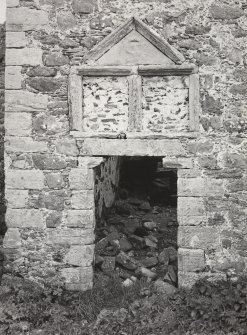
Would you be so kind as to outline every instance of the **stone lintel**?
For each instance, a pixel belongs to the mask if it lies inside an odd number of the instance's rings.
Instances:
[[[81,154],[83,156],[123,156],[185,156],[185,151],[182,145],[179,140],[172,139],[168,140],[164,139],[156,140],[148,139],[106,139],[86,138],[83,143]]]

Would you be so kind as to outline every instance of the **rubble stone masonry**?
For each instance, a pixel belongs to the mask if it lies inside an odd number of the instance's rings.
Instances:
[[[104,156],[128,155],[133,156],[162,156],[164,166],[178,168],[178,209],[179,285],[190,285],[198,278],[205,275],[215,276],[247,271],[247,51],[247,2],[243,0],[236,1],[198,0],[85,0],[7,0],[5,90],[5,192],[7,208],[6,217],[7,231],[4,238],[5,267],[37,282],[65,282],[68,289],[83,290],[92,287],[93,277],[94,239],[94,221],[95,168],[101,164]],[[176,135],[176,127],[171,123],[173,134],[171,138],[155,139],[77,138],[70,131],[69,96],[68,86],[71,66],[81,65],[85,63],[84,55],[132,16],[137,16],[181,53],[188,63],[198,65],[200,82],[200,127],[196,134],[189,136]],[[122,77],[115,80],[116,91],[120,90],[121,100],[114,100],[110,115],[113,124],[97,122],[105,118],[96,111],[90,116],[90,109],[96,106],[99,97],[88,98],[94,89],[91,79],[87,78],[86,126],[94,131],[98,129],[114,130],[126,122],[127,104],[125,81]],[[158,115],[160,104],[169,104],[169,95],[166,99],[161,76],[144,79],[144,118],[145,130],[156,133],[167,129],[162,124],[164,116]],[[188,108],[187,82],[169,76],[167,82],[172,82],[172,90],[168,92],[181,107],[172,109],[170,113],[176,115],[177,130],[187,130],[188,124],[183,118]],[[104,100],[109,83],[100,78],[96,84],[103,87],[101,93]],[[0,66],[0,118],[2,130],[2,66]],[[123,113],[114,119],[114,114],[121,104]],[[150,83],[157,88],[150,93],[148,87]],[[1,186],[4,174],[0,171]],[[0,170],[3,158],[0,152]],[[0,196],[0,208],[4,204]],[[107,183],[98,187],[108,187]]]

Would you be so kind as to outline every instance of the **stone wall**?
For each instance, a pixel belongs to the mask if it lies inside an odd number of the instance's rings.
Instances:
[[[0,282],[1,280],[3,265],[3,261],[2,244],[2,240],[6,230],[5,221],[5,208],[4,185],[4,87],[5,65],[5,23],[0,26]]]
[[[41,281],[60,281],[64,276],[69,289],[83,289],[91,287],[94,234],[92,200],[93,181],[92,174],[94,159],[86,156],[147,155],[163,156],[168,163],[178,168],[179,186],[178,210],[179,214],[180,280],[184,285],[200,275],[194,271],[210,274],[230,272],[242,272],[247,270],[247,232],[246,228],[247,180],[246,170],[247,166],[246,114],[247,106],[247,57],[246,53],[247,33],[247,1],[228,1],[178,0],[170,1],[150,0],[88,1],[70,0],[47,0],[33,1],[9,0],[7,12],[5,104],[6,112],[5,126],[6,132],[5,160],[7,209],[6,218],[8,229],[4,242],[7,268],[13,269],[26,277]],[[85,54],[111,32],[133,15],[138,16],[184,55],[187,61],[199,65],[201,114],[199,136],[194,138],[185,137],[155,141],[139,140],[112,140],[76,139],[69,133],[68,78],[71,65],[83,64]],[[90,200],[84,204],[76,200],[78,193]],[[77,254],[84,256],[78,260]]]
[[[99,166],[95,168],[95,185],[94,189],[95,201],[95,212],[96,220],[98,224],[103,223],[104,217],[107,211],[113,204],[116,198],[117,193],[118,189],[120,168],[120,159],[117,157],[109,157],[103,161]]]

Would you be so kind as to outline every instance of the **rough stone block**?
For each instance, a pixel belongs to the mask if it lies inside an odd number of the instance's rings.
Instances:
[[[67,228],[67,229],[63,227],[62,229],[47,228],[47,242],[48,244],[57,245],[55,244],[62,245],[90,245],[94,243],[95,236],[94,234],[94,230],[92,229],[83,229]]]
[[[205,208],[204,199],[203,198],[195,197],[178,197],[177,210],[177,214],[179,225],[183,225],[188,226],[193,225],[198,225],[204,222],[206,222],[206,212]]]
[[[23,208],[27,207],[29,195],[28,194],[28,190],[20,190],[6,189],[5,193],[5,197],[7,201],[7,207],[10,208]]]
[[[54,68],[52,68],[44,66],[37,66],[33,68],[29,70],[28,69],[27,75],[30,77],[52,77],[56,76],[57,72],[58,71]]]
[[[93,229],[95,226],[95,215],[93,210],[69,210],[67,216],[65,223],[67,227],[74,228]]]
[[[24,136],[31,135],[32,129],[32,115],[29,113],[6,113],[5,116],[5,133],[8,137],[8,135],[19,136]]]
[[[58,27],[62,30],[66,30],[74,28],[76,25],[77,24],[75,16],[70,12],[58,12],[57,15],[57,21]]]
[[[81,191],[73,191],[71,199],[71,205],[73,209],[91,209],[95,206],[94,197],[94,191],[92,190],[85,190]]]
[[[201,177],[202,175],[202,171],[198,169],[178,169],[177,174],[179,179],[180,178],[192,178]]]
[[[219,246],[220,245],[218,228],[217,230],[215,227],[194,227],[182,226],[184,227],[179,227],[178,232],[178,243],[179,247],[186,248],[201,249],[205,250],[208,249],[212,249]]]
[[[46,227],[49,228],[56,228],[60,226],[62,222],[62,213],[61,211],[57,212],[58,211],[52,211],[54,212],[50,212],[46,218]]]
[[[64,187],[65,185],[65,183],[63,177],[61,173],[51,173],[46,175],[46,182],[47,186],[51,189],[60,189]]]
[[[56,142],[56,151],[61,154],[63,154],[69,156],[77,156],[79,155],[79,151],[77,147],[76,140],[72,140],[64,139],[65,140],[60,140]]]
[[[33,30],[37,30],[46,26],[49,25],[48,13],[46,11],[42,10],[31,9],[27,7],[21,7],[17,8],[7,8],[6,15],[6,19],[7,25],[6,27],[7,31],[12,30],[10,31],[20,30],[24,31]]]
[[[21,238],[20,233],[18,228],[8,228],[8,229],[4,237],[3,243],[3,247],[7,249],[13,249],[20,248],[21,246]]]
[[[7,169],[5,178],[6,188],[17,189],[43,189],[44,187],[44,176],[42,172],[37,170],[8,170]]]
[[[25,32],[6,32],[6,48],[22,48],[26,46],[27,44],[27,40],[25,34]]]
[[[92,266],[88,266],[90,267],[83,267],[63,268],[61,271],[61,276],[65,278],[66,288],[68,289],[78,291],[76,290],[84,291],[92,288],[93,284],[93,270]]]
[[[192,169],[193,167],[193,160],[190,158],[189,158],[166,157],[162,159],[162,164],[164,168],[185,169]]]
[[[92,13],[93,11],[97,9],[97,1],[95,0],[86,0],[82,1],[78,0],[73,0],[72,3],[72,8],[75,13],[79,13],[86,14]]]
[[[67,264],[75,266],[87,267],[92,265],[94,257],[94,245],[88,245],[86,246],[80,245],[78,246],[71,246],[69,251],[65,256],[64,260]]]
[[[239,7],[235,6],[221,5],[212,5],[210,8],[210,13],[214,19],[236,19],[244,15],[244,11]]]
[[[205,142],[201,141],[199,142],[197,141],[193,143],[189,143],[188,145],[188,151],[194,154],[210,154],[212,151],[214,146],[213,142],[212,142],[208,140],[204,141]]]
[[[149,139],[150,140],[142,139],[126,139],[122,140],[116,139],[92,139],[88,138],[84,140],[81,153],[83,155],[109,156],[107,155],[117,156],[115,155],[124,156],[183,156],[186,154],[185,150],[179,140],[173,139],[166,140],[162,139],[157,140]]]
[[[41,192],[38,194],[34,194],[30,195],[30,206],[36,208],[45,208],[47,209],[60,211],[64,210],[64,203],[66,199],[68,196],[67,192],[66,192],[62,190],[58,190],[54,191],[46,192]]]
[[[78,157],[78,167],[84,169],[89,168],[87,169],[92,169],[104,162],[104,158],[102,157]]]
[[[69,64],[69,58],[68,56],[64,56],[62,53],[58,52],[51,52],[51,53],[45,56],[44,61],[45,65],[50,66],[62,66],[68,64]]]
[[[14,228],[34,228],[43,229],[44,227],[44,223],[43,214],[40,210],[32,209],[10,209],[8,208],[6,212],[6,223],[7,227]]]
[[[69,175],[69,180],[70,188],[73,190],[92,190],[94,187],[94,174],[92,170],[90,169],[81,169],[77,168],[75,169],[71,169],[71,171]]]
[[[206,178],[205,181],[205,195],[207,196],[222,197],[224,194],[225,190],[224,185],[224,181],[219,179],[210,178]]]
[[[26,85],[35,90],[40,92],[47,93],[53,93],[60,89],[64,86],[66,86],[66,82],[64,78],[55,78],[43,77],[45,78],[40,77],[36,78],[37,77],[34,77],[26,79]]]
[[[24,65],[29,66],[33,66],[42,64],[42,50],[38,48],[24,48],[22,49],[6,49],[6,55],[5,62],[7,66],[14,65],[18,66],[19,65],[23,66]]]
[[[5,108],[6,112],[16,112],[41,111],[46,110],[48,102],[48,97],[45,95],[41,95],[26,91],[18,90],[19,91],[6,90],[5,93]]]
[[[7,8],[15,7],[19,6],[19,0],[7,0],[6,3]]]
[[[7,136],[5,140],[5,148],[6,152],[17,152],[21,153],[32,152],[45,152],[48,150],[47,145],[47,143],[43,142],[39,142],[34,140],[30,137],[21,137]]]
[[[33,163],[35,168],[42,170],[61,170],[66,168],[67,167],[67,163],[66,160],[61,157],[55,155],[47,154],[33,154],[32,157]]]
[[[21,73],[21,69],[23,69],[19,66],[7,66],[5,69],[5,89],[15,89],[17,90],[22,88],[21,84],[22,82],[23,77]]]
[[[200,177],[195,177],[197,178],[178,178],[178,184],[177,182],[178,192],[178,196],[187,197],[185,196],[192,197],[190,196],[196,197],[200,197],[205,196],[205,183],[204,179]]]
[[[178,253],[178,265],[179,271],[187,272],[191,272],[203,270],[204,269],[206,265],[205,258],[205,254],[204,250],[198,249],[187,249],[179,248]]]

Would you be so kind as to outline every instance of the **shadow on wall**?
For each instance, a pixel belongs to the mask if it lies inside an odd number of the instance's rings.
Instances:
[[[3,264],[4,256],[2,250],[2,245],[3,237],[6,231],[5,218],[5,209],[6,211],[5,205],[4,182],[4,88],[5,66],[5,24],[1,24],[0,27],[0,282],[2,277],[3,271]]]

